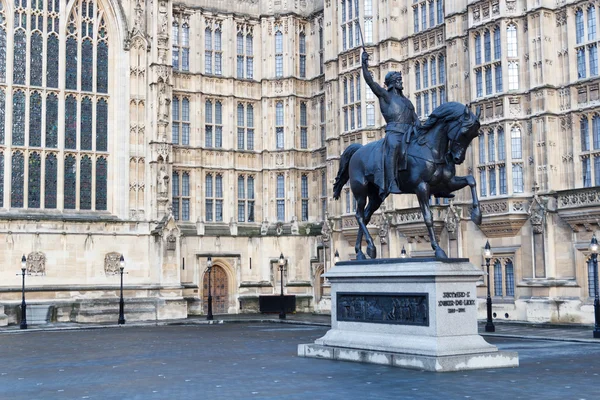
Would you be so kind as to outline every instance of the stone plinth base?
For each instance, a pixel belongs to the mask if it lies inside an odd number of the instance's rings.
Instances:
[[[444,372],[505,367],[515,367],[519,365],[518,354],[514,352],[494,352],[448,356],[427,356],[404,353],[394,353],[370,350],[325,346],[314,344],[300,344],[298,348],[298,355],[304,357],[327,359],[332,360],[368,363],[436,372]]]
[[[432,259],[384,259],[380,260],[356,261],[339,263],[325,275],[331,284],[331,306],[332,328],[313,344],[299,345],[298,356],[373,363],[432,371],[451,371],[518,366],[518,354],[510,352],[499,352],[497,348],[484,340],[477,332],[477,310],[476,283],[484,272],[463,259],[436,260]]]

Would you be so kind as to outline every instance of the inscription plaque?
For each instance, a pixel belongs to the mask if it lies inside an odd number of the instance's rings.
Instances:
[[[337,321],[377,323],[389,324],[408,325],[429,326],[429,318],[428,297],[428,293],[388,293],[384,294],[372,293],[367,294],[361,293],[337,293]]]

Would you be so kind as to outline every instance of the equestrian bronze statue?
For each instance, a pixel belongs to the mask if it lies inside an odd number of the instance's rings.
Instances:
[[[334,185],[334,199],[339,199],[343,187],[348,181],[357,204],[356,217],[359,227],[355,248],[357,259],[366,259],[361,249],[363,233],[367,243],[367,255],[371,258],[376,258],[376,248],[366,227],[374,213],[389,194],[408,193],[416,194],[429,235],[431,244],[437,258],[448,258],[438,243],[433,230],[433,220],[429,204],[430,196],[451,198],[455,196],[451,192],[470,186],[473,199],[471,217],[473,222],[480,226],[482,217],[477,196],[475,179],[472,175],[456,176],[455,166],[464,162],[467,148],[473,139],[478,136],[480,109],[473,115],[468,106],[456,102],[447,102],[436,108],[421,126],[411,101],[403,95],[402,76],[400,72],[389,72],[385,79],[386,90],[374,81],[368,70],[368,53],[362,52],[362,68],[365,81],[379,100],[381,112],[386,122],[386,133],[383,139],[363,145],[356,143],[349,145],[341,155],[340,166]]]

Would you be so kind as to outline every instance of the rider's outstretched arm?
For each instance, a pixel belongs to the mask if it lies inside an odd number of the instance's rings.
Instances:
[[[362,69],[364,78],[366,82],[371,89],[378,98],[387,97],[387,91],[383,88],[377,83],[376,83],[371,75],[370,71],[368,69],[368,60],[369,56],[367,52],[362,52]]]

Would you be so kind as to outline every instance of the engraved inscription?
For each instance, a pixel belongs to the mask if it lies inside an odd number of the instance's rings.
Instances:
[[[337,293],[337,320],[342,321],[376,323],[407,325],[429,326],[428,294],[424,293],[365,294],[357,293]]]
[[[447,311],[449,314],[458,313],[462,313],[466,312],[466,307],[471,306],[475,306],[475,299],[470,299],[470,292],[469,291],[465,292],[442,292],[442,300],[438,300],[438,307],[447,307]]]

